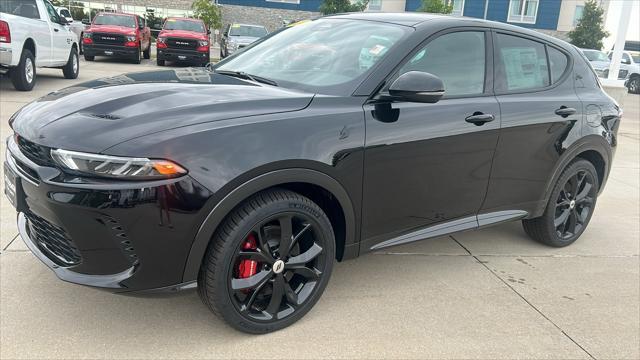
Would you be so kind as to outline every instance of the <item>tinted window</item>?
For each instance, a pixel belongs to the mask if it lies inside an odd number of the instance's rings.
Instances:
[[[485,36],[483,32],[457,32],[443,35],[430,42],[402,67],[399,74],[411,71],[419,71],[431,73],[439,77],[444,83],[446,96],[479,94],[483,93],[485,77]]]
[[[514,91],[532,89],[544,87],[549,85],[549,77],[545,49],[544,45],[538,42],[510,35],[497,34],[497,48],[496,89],[499,91]]]
[[[65,9],[61,9],[60,12],[60,13],[63,17],[70,18],[72,17],[69,11]]]
[[[551,79],[552,83],[556,83],[564,73],[567,67],[568,60],[566,55],[560,51],[552,47],[548,46],[547,49],[548,53],[551,72]]]
[[[238,36],[257,37],[261,37],[267,34],[265,27],[241,25],[235,24],[231,26],[229,34],[231,36]]]
[[[39,19],[40,17],[37,6],[35,0],[0,0],[0,12],[2,12],[33,19]]]

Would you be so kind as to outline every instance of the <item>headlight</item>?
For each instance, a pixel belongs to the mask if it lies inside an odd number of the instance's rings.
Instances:
[[[209,42],[205,40],[199,40],[198,42],[199,46],[208,46],[209,44]]]
[[[187,174],[187,170],[176,164],[167,160],[140,158],[121,157],[78,152],[59,149],[51,150],[51,157],[60,165],[72,171],[96,176],[137,180],[169,178],[177,177]]]
[[[83,38],[91,38],[92,34],[88,32],[84,32],[83,34]]]
[[[166,42],[166,38],[164,37],[158,37],[157,40],[158,43],[164,43]]]
[[[130,42],[135,42],[136,40],[136,36],[134,35],[127,35],[126,38],[127,41]]]

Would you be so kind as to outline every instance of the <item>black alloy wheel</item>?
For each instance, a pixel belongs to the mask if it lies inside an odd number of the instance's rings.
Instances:
[[[243,203],[240,207],[232,212],[213,238],[201,269],[198,281],[198,290],[203,301],[217,315],[239,330],[251,333],[264,333],[277,330],[292,324],[306,314],[320,297],[330,277],[335,255],[334,236],[330,221],[320,207],[304,196],[287,190],[277,189],[259,193]]]
[[[599,186],[597,173],[591,162],[583,159],[578,159],[569,164],[559,177],[549,199],[546,209],[543,215],[537,218],[523,220],[523,226],[526,233],[535,240],[554,247],[562,247],[573,244],[585,230],[595,209]]]

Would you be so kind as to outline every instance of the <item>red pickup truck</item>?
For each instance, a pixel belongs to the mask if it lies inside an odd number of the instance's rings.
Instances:
[[[210,32],[206,27],[202,20],[187,18],[168,18],[165,22],[162,30],[159,34],[156,42],[157,48],[157,66],[164,66],[165,61],[177,61],[188,62],[202,66],[206,65],[210,60],[210,49],[209,36]]]
[[[103,12],[97,14],[94,18],[88,29],[84,31],[82,40],[85,60],[89,61],[93,61],[96,56],[105,56],[127,58],[131,59],[136,63],[141,63],[141,54],[146,59],[150,59],[150,28],[145,26],[145,22],[143,18],[134,14]]]

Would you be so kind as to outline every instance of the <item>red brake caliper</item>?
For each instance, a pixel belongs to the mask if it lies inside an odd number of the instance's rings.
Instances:
[[[239,278],[247,278],[256,274],[258,267],[258,261],[245,259],[241,260],[238,266],[238,274]],[[242,250],[257,250],[257,244],[255,236],[253,234],[249,234],[246,239],[242,246]]]

